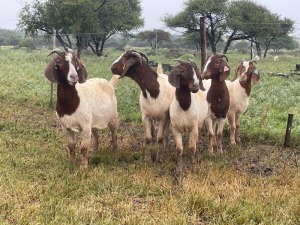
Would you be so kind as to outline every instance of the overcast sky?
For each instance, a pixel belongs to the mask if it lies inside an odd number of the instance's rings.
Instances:
[[[142,15],[145,21],[145,27],[141,30],[161,29],[165,29],[164,23],[160,21],[164,15],[169,14],[173,15],[183,10],[184,2],[187,0],[141,0],[142,11]],[[258,4],[260,4],[268,8],[271,12],[279,14],[282,18],[286,17],[295,21],[295,29],[294,34],[300,37],[300,0],[253,0]],[[0,28],[11,29],[15,29],[16,27],[18,14],[24,3],[25,2],[31,2],[31,0],[0,0],[1,5],[0,10]]]

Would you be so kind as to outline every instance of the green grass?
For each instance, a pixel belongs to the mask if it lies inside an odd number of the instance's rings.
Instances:
[[[51,57],[46,57],[48,50],[35,51],[0,49],[0,58],[2,65],[0,78],[0,224],[148,224],[274,224],[300,224],[300,174],[299,139],[300,133],[299,104],[300,92],[299,87],[300,77],[292,76],[285,78],[272,75],[268,72],[286,73],[295,68],[298,58],[287,55],[280,56],[280,60],[274,64],[271,58],[259,61],[257,67],[262,71],[260,83],[252,89],[249,109],[242,119],[241,127],[243,144],[232,150],[228,143],[229,135],[227,126],[224,137],[225,155],[208,155],[205,150],[207,143],[207,136],[203,137],[201,146],[205,149],[199,154],[196,173],[191,173],[189,165],[189,152],[184,152],[184,176],[181,188],[173,185],[175,149],[172,141],[172,148],[167,151],[163,164],[143,164],[143,150],[144,146],[140,112],[138,104],[139,87],[127,77],[119,81],[116,91],[119,112],[121,120],[119,135],[120,153],[111,153],[108,131],[103,131],[98,155],[91,158],[91,166],[84,171],[77,165],[70,166],[66,153],[66,142],[55,115],[55,109],[49,106],[50,92],[50,84],[44,76],[44,70]],[[108,49],[108,57],[100,58],[83,54],[82,59],[85,63],[90,77],[111,78],[110,65],[121,52]],[[291,148],[282,148],[288,112],[294,114]],[[248,56],[233,53],[228,55],[232,71],[242,58]],[[149,59],[175,64],[171,58],[165,58],[161,52],[158,56],[150,55]]]

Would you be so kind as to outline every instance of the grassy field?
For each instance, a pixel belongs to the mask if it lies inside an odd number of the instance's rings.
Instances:
[[[295,64],[300,63],[299,56],[281,55],[279,61],[274,62],[271,57],[259,61],[257,65],[261,72],[261,80],[252,90],[249,109],[242,119],[241,132],[243,144],[234,149],[229,146],[229,135],[227,126],[224,137],[225,154],[221,155],[210,155],[206,153],[207,137],[203,136],[195,174],[191,172],[189,166],[189,154],[185,150],[184,161],[184,177],[181,189],[173,185],[175,159],[174,147],[167,151],[163,163],[146,165],[143,161],[143,134],[138,103],[139,89],[135,83],[127,78],[120,80],[116,90],[119,114],[121,119],[119,137],[120,153],[112,154],[109,144],[108,132],[104,131],[101,138],[101,147],[99,155],[91,158],[91,167],[85,170],[70,165],[66,153],[66,142],[55,115],[55,109],[49,105],[50,100],[50,83],[44,76],[44,70],[51,57],[46,57],[48,50],[30,51],[24,49],[14,50],[1,48],[0,53],[1,68],[0,77],[0,224],[156,224],[263,224],[286,225],[300,224],[300,106],[300,76],[285,77],[272,75],[272,73],[287,73],[295,68]],[[110,65],[122,52],[109,50],[108,57],[100,58],[83,54],[82,59],[85,63],[90,77],[111,78]],[[291,144],[291,148],[283,148],[287,117],[290,112],[294,115]],[[248,59],[246,55],[228,54],[229,62],[233,70],[242,58]],[[148,57],[158,62],[175,64],[172,58],[166,58],[162,55]]]

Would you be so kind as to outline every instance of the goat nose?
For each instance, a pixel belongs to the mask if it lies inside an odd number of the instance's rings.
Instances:
[[[71,74],[70,77],[73,81],[77,82],[78,80],[78,75],[76,74]]]

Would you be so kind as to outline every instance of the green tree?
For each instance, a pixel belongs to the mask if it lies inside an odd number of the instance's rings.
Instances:
[[[162,19],[170,29],[183,28],[187,34],[188,33],[197,32],[200,36],[200,17],[202,16],[206,17],[206,34],[208,41],[208,43],[211,47],[212,52],[217,52],[216,45],[221,39],[226,29],[226,25],[227,11],[228,0],[188,0],[185,4],[183,11],[175,15],[167,15]]]
[[[270,13],[266,8],[248,0],[243,0],[241,1],[233,1],[228,8],[227,27],[228,27],[227,36],[228,37],[223,52],[225,54],[227,53],[228,49],[233,41],[241,40],[245,40],[254,41],[258,34],[262,32],[263,28],[261,25],[265,19],[265,15],[269,15]],[[259,46],[258,41],[256,41],[257,47]]]
[[[228,8],[227,27],[228,27],[227,38],[226,44],[222,53],[226,54],[231,42],[238,40],[247,40],[251,42],[255,43],[256,48],[258,56],[261,56],[262,48],[264,48],[264,57],[266,57],[267,52],[270,48],[270,44],[278,37],[285,36],[292,31],[293,27],[293,22],[286,18],[280,19],[279,15],[273,13],[269,11],[266,7],[259,5],[252,1],[246,0],[240,0],[231,2]]]
[[[287,35],[283,36],[281,36],[276,38],[271,42],[270,47],[275,52],[277,52],[282,49],[292,50],[298,48],[299,48],[299,43],[291,37]]]
[[[96,10],[97,16],[97,22],[94,27],[92,33],[91,38],[92,42],[89,41],[89,45],[93,50],[96,54],[101,56],[104,46],[105,42],[113,35],[119,32],[123,33],[126,35],[132,30],[137,29],[142,26],[143,26],[144,22],[141,16],[141,8],[139,0],[121,0],[123,1],[115,0],[109,0],[101,7]],[[96,47],[93,48],[91,42]]]
[[[81,51],[88,46],[100,56],[102,53],[104,44],[107,39],[117,32],[127,32],[130,30],[135,29],[143,25],[143,21],[141,18],[141,9],[139,0],[125,0],[121,1],[113,0],[79,0],[75,1],[71,0],[52,0],[42,3],[37,0],[35,0],[32,4],[24,6],[20,13],[18,26],[25,31],[26,35],[36,36],[40,31],[45,32],[49,35],[54,35],[54,30],[58,41],[63,45],[61,46],[72,48],[72,37],[76,39],[77,54],[80,58]],[[99,47],[98,43],[101,43],[100,48]]]
[[[151,30],[139,32],[136,37],[141,40],[146,40],[150,45],[152,49],[156,49],[157,48],[164,42],[169,42],[171,41],[170,37],[170,33],[160,29],[155,29],[153,30],[151,32]]]

